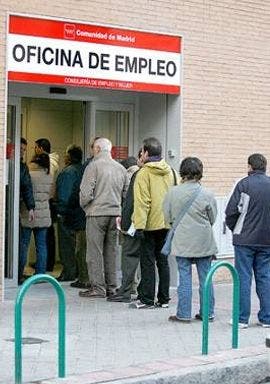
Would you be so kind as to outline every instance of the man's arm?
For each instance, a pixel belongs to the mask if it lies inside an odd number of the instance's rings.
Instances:
[[[34,199],[32,183],[30,174],[27,165],[23,163],[20,163],[20,193],[23,200],[26,206],[28,211],[33,211],[35,208],[35,203]]]
[[[64,171],[58,175],[56,182],[57,205],[56,209],[58,214],[64,215],[67,214],[69,200],[72,193],[73,187],[73,180],[72,175]]]
[[[240,183],[238,183],[235,188],[230,198],[225,211],[225,221],[230,230],[233,231],[238,219],[240,215],[239,209],[238,207],[241,197]]]
[[[95,165],[94,162],[90,162],[88,166],[86,168],[84,172],[82,180],[80,186],[80,204],[82,208],[86,207],[94,198],[94,195],[97,177],[97,170]]]
[[[134,189],[134,210],[132,220],[136,229],[140,230],[141,229],[145,229],[149,212],[151,207],[151,197],[150,192],[149,179],[147,174],[141,170],[137,175],[135,180]]]

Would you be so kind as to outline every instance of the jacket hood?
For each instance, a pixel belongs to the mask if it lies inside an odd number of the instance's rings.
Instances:
[[[161,160],[156,162],[152,162],[146,163],[144,164],[143,168],[146,167],[151,171],[151,173],[158,175],[165,175],[170,173],[171,171],[171,167],[166,163],[164,159]]]

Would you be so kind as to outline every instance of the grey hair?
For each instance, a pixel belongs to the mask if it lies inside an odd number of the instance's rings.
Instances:
[[[96,140],[95,141],[95,145],[99,146],[102,153],[103,152],[111,152],[112,148],[112,144],[111,141],[106,138],[100,138]]]

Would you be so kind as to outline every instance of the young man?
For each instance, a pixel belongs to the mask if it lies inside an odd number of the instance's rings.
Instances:
[[[254,272],[256,286],[256,290],[260,303],[260,309],[258,313],[258,325],[265,327],[270,327],[270,300],[269,296],[270,288],[270,178],[265,174],[267,162],[266,158],[262,154],[256,153],[249,156],[248,161],[248,176],[238,182],[229,201],[225,212],[226,216],[226,223],[233,233],[233,242],[235,253],[235,266],[239,275],[240,281],[240,303],[239,328],[247,328],[249,322],[251,302],[251,291],[252,273]]]

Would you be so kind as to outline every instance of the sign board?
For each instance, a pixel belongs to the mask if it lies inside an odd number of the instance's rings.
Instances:
[[[83,87],[175,94],[180,94],[181,78],[181,37],[168,35],[94,25],[69,22],[58,20],[23,16],[11,15],[9,21],[7,52],[8,81],[24,82]]]

